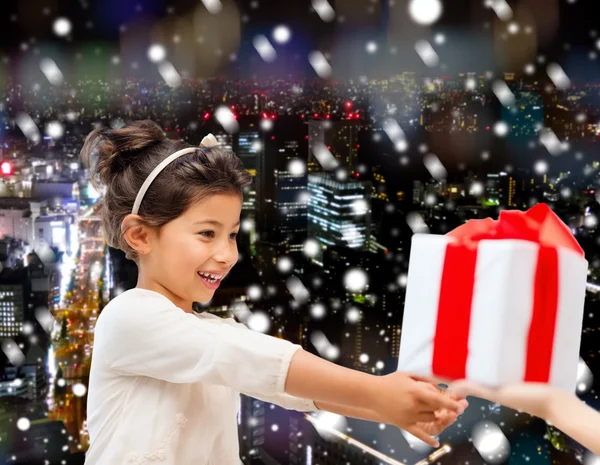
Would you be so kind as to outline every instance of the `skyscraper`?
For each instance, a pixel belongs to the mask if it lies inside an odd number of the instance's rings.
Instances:
[[[367,181],[346,180],[342,181],[335,179],[332,175],[324,173],[308,174],[308,187],[310,196],[308,211],[308,234],[327,246],[341,246],[353,248],[365,249],[370,235],[371,211],[370,201],[371,183]]]
[[[253,181],[247,194],[244,199],[243,210],[254,217],[257,205],[257,171],[259,163],[260,152],[263,147],[260,135],[258,131],[245,131],[239,133],[237,151],[237,155],[242,161],[246,170],[253,176]]]
[[[23,292],[23,284],[13,283],[0,283],[0,315],[1,319],[0,334],[1,337],[12,337],[20,335],[23,329],[23,325],[25,320],[25,307]]]
[[[242,395],[240,409],[238,416],[239,433],[241,437],[240,446],[240,455],[247,458],[243,463],[259,463],[251,460],[253,456],[257,456],[260,448],[264,445],[265,439],[265,402],[253,398],[248,396]]]
[[[249,130],[238,133],[237,146],[234,146],[237,156],[241,159],[245,168],[252,177],[252,184],[245,189],[242,209],[242,213],[244,220],[248,220],[250,224],[248,234],[250,241],[249,248],[253,250],[255,245],[257,226],[258,192],[258,169],[260,161],[260,154],[263,149],[263,143],[258,130]]]
[[[491,205],[500,205],[506,207],[512,207],[516,205],[516,181],[513,175],[504,172],[492,173],[487,174],[485,187],[486,191],[486,202]]]
[[[307,232],[307,219],[308,201],[307,176],[303,163],[298,157],[298,143],[294,141],[286,141],[277,153],[278,163],[282,168],[274,170],[275,194],[274,204],[276,217],[276,227],[281,239],[285,239],[289,251],[298,251],[302,249]]]
[[[413,204],[419,204],[423,201],[424,193],[425,190],[424,185],[421,181],[417,180],[413,180],[413,194],[412,196],[413,200]]]
[[[329,149],[334,157],[344,166],[353,171],[357,163],[358,151],[359,146],[358,141],[359,133],[362,128],[361,121],[344,120],[338,121],[326,121],[312,120],[308,122],[309,130],[309,144],[308,167],[309,173],[321,170],[320,166],[314,157],[313,148],[317,143],[325,144]]]
[[[220,148],[227,150],[233,150],[234,141],[233,140],[233,136],[229,134],[225,133],[219,133],[215,135],[215,136]]]

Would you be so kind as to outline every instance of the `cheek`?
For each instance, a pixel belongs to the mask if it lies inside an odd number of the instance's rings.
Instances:
[[[194,267],[201,265],[209,258],[211,253],[211,249],[208,244],[204,243],[200,240],[191,240],[186,250],[185,258],[184,259]]]
[[[172,269],[179,270],[177,269],[197,268],[203,256],[207,254],[207,248],[199,239],[194,236],[184,237],[186,236],[179,236],[171,242],[169,247],[163,250],[162,256],[165,263],[170,263]]]

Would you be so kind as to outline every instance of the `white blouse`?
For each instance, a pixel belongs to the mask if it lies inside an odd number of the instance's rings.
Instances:
[[[302,346],[254,331],[230,318],[225,319],[206,313],[197,315],[184,312],[164,296],[154,291],[136,288],[120,294],[105,307],[97,320],[88,392],[88,426],[90,445],[86,455],[85,465],[153,464],[158,465],[240,465],[237,417],[241,393],[290,409],[301,411],[318,411],[313,401],[290,396],[283,391],[292,356]]]

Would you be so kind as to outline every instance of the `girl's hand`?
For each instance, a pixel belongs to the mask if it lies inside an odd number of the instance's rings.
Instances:
[[[466,407],[466,402],[454,394],[445,393],[434,385],[419,378],[415,379],[408,375],[400,372],[396,372],[379,377],[378,395],[375,400],[374,410],[383,423],[392,424],[408,432],[419,439],[434,447],[438,447],[439,443],[431,436],[439,434],[443,429],[456,420]]]
[[[427,385],[426,389],[434,389],[453,400],[458,402],[460,406],[460,410],[457,412],[451,411],[445,408],[442,408],[435,411],[435,420],[428,422],[419,423],[418,426],[429,435],[436,436],[442,433],[446,428],[454,423],[458,417],[469,405],[467,400],[462,396],[460,396],[451,391],[437,388],[432,384],[428,382],[423,382]]]
[[[459,396],[473,396],[485,399],[489,401],[503,405],[513,409],[525,412],[543,419],[547,419],[550,414],[550,409],[553,401],[560,398],[561,392],[557,389],[547,384],[541,383],[524,383],[492,388],[484,386],[464,380],[460,380],[450,385],[450,390]]]

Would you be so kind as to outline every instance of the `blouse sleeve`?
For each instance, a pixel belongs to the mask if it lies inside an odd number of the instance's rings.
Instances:
[[[298,397],[290,395],[284,392],[273,395],[266,395],[254,392],[246,392],[242,391],[241,393],[259,400],[274,404],[289,410],[294,410],[302,412],[307,412],[320,411],[312,400]],[[232,318],[221,318],[207,313],[199,315],[200,318],[213,319],[217,319],[223,324],[238,328],[244,331],[250,331],[250,329],[243,324],[236,321]],[[284,369],[287,375],[291,361],[291,357],[286,361],[287,367]],[[297,349],[300,350],[302,346],[296,345]]]
[[[219,323],[220,318],[213,319],[199,318],[159,299],[141,298],[128,307],[108,305],[99,317],[95,338],[95,346],[110,369],[123,375],[146,376],[174,383],[185,383],[202,382],[230,387],[239,392],[251,392],[266,396],[276,396],[284,393],[286,377],[291,359],[300,346],[287,341],[236,326]]]
[[[274,404],[289,410],[295,410],[301,412],[316,412],[320,411],[312,400],[292,396],[286,393],[270,396],[266,396],[254,393],[243,392],[241,393],[259,400]]]

